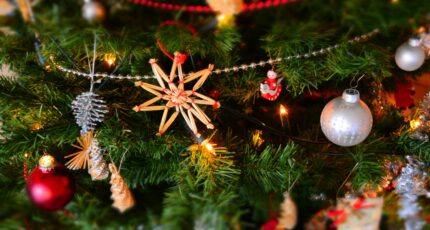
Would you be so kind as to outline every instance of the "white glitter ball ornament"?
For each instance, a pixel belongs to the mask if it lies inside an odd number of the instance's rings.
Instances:
[[[407,42],[403,43],[402,45],[397,48],[395,55],[395,61],[398,67],[403,70],[406,71],[413,71],[421,67],[423,64],[425,60],[426,56],[424,50],[420,47],[421,43],[420,38],[412,38]]]
[[[370,132],[372,127],[373,121],[371,112],[369,108],[360,98],[359,90],[353,89],[346,89],[341,97],[338,97],[330,101],[324,108],[321,114],[320,122],[322,130],[326,137],[332,142],[337,145],[347,147],[357,145],[366,139]]]

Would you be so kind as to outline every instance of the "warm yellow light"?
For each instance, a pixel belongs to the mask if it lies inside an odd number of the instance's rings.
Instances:
[[[235,20],[234,15],[230,15],[220,14],[217,16],[218,26],[217,24],[218,28],[234,27],[235,23]]]
[[[283,116],[284,115],[288,115],[288,111],[287,108],[282,105],[280,105],[280,109],[279,112],[280,110],[280,115]]]
[[[114,54],[108,53],[109,54],[105,54],[104,57],[104,62],[110,67],[114,66],[116,62],[116,56]]]
[[[208,142],[208,140],[204,140],[200,145],[201,145],[203,149],[201,150],[209,152],[215,155],[216,155],[214,145]]]
[[[217,20],[220,21],[224,20],[226,17],[227,16],[223,14],[219,14],[217,17]]]
[[[49,64],[45,64],[44,67],[45,71],[50,72],[52,71],[52,69],[50,65]]]
[[[209,143],[206,143],[205,146],[207,149],[208,150],[212,152],[214,150],[213,146]]]
[[[258,148],[259,147],[264,143],[264,141],[261,136],[262,136],[263,132],[260,130],[255,130],[252,135],[252,142],[254,146]]]
[[[391,0],[391,4],[395,4],[399,3],[399,0]]]
[[[43,125],[39,123],[37,123],[33,124],[30,128],[30,131],[34,131],[32,132],[39,130],[43,128]]]
[[[416,120],[411,120],[410,123],[411,130],[412,129],[414,130],[418,128],[422,125],[422,121],[418,119],[414,119]]]

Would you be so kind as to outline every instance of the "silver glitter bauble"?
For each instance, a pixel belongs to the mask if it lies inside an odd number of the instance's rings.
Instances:
[[[360,95],[358,90],[354,89],[346,89],[341,97],[338,97],[330,101],[324,108],[321,114],[320,121],[321,127],[323,132],[328,139],[335,144],[341,146],[354,146],[364,141],[371,131],[373,121],[370,109],[368,107],[364,102],[360,100]]]
[[[395,61],[398,67],[403,70],[406,71],[413,71],[421,67],[423,64],[425,60],[426,56],[424,51],[420,46],[420,42],[419,38],[412,38],[407,42],[403,43],[396,51],[395,57]]]
[[[106,11],[105,8],[100,2],[96,1],[89,0],[85,0],[85,2],[82,8],[82,12],[84,19],[85,19],[89,22],[98,22],[103,21],[106,15]]]

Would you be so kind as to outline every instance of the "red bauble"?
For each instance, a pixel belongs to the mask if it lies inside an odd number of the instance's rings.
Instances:
[[[218,99],[219,98],[221,94],[219,90],[215,89],[214,89],[210,91],[208,95],[212,98],[214,99]]]
[[[58,163],[53,169],[48,170],[43,168],[39,166],[33,170],[29,177],[27,181],[27,192],[29,197],[34,204],[38,207],[45,210],[49,211],[53,211],[61,209],[71,200],[74,194],[74,185],[73,180],[64,166]]]
[[[276,226],[278,225],[278,220],[277,218],[273,218],[269,220],[261,226],[260,230],[276,230]]]

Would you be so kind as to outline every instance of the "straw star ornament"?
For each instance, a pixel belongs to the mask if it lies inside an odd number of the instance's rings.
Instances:
[[[215,108],[220,108],[220,103],[207,96],[200,93],[196,92],[205,82],[213,69],[213,65],[209,65],[207,69],[204,69],[194,73],[184,76],[182,69],[182,65],[186,59],[186,55],[176,52],[173,60],[173,64],[169,76],[164,72],[157,63],[157,59],[150,59],[149,63],[151,64],[153,72],[158,82],[159,86],[154,85],[143,82],[136,82],[135,85],[141,87],[145,90],[155,95],[155,97],[132,109],[137,112],[142,111],[155,111],[162,110],[164,111],[160,123],[158,135],[162,135],[171,125],[180,113],[188,126],[198,138],[200,136],[196,124],[196,118],[204,124],[205,124],[208,129],[213,129],[214,127],[207,115],[202,111],[198,105],[211,105]],[[185,84],[197,79],[198,79],[191,90],[185,90]],[[155,105],[153,104],[160,100],[166,101],[165,105]],[[174,108],[174,111],[168,119],[169,110]],[[179,78],[178,85],[174,83],[175,78]]]

